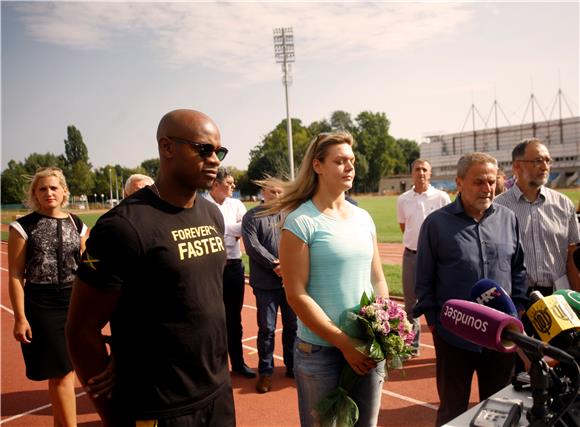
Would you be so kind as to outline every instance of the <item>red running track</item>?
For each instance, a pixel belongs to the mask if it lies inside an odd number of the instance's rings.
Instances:
[[[11,427],[22,426],[31,427],[52,425],[51,407],[46,382],[34,382],[26,379],[19,344],[12,338],[13,317],[8,294],[7,271],[7,246],[2,242],[0,262],[2,284],[1,303],[1,329],[2,333],[1,364],[1,424]],[[391,427],[406,426],[421,427],[433,426],[438,400],[435,385],[435,359],[431,335],[423,323],[421,341],[421,356],[407,362],[404,371],[391,371],[389,381],[385,382],[378,425]],[[258,394],[255,390],[255,380],[234,375],[232,379],[238,426],[243,427],[255,426],[268,427],[299,426],[296,391],[294,381],[285,377],[281,354],[281,334],[278,330],[276,338],[275,360],[277,365],[273,379],[273,389],[267,394]],[[257,336],[255,300],[251,288],[247,285],[243,311],[245,360],[251,368],[257,368],[256,340]],[[102,425],[89,399],[77,383],[77,406],[79,426],[89,427]],[[476,395],[472,392],[471,402],[476,403]]]

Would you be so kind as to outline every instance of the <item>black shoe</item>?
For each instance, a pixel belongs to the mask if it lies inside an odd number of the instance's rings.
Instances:
[[[294,374],[293,369],[287,369],[286,372],[285,376],[289,378],[295,378]]]
[[[254,370],[250,369],[245,363],[238,367],[232,368],[232,371],[243,376],[247,378],[254,378],[257,376]]]

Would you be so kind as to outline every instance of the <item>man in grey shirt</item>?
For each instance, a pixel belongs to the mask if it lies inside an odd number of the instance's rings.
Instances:
[[[297,323],[296,315],[287,302],[281,276],[281,270],[278,258],[278,249],[280,238],[280,216],[276,214],[270,215],[259,215],[265,208],[260,205],[248,211],[242,220],[242,235],[245,249],[250,261],[250,283],[256,298],[258,329],[258,338],[257,343],[259,359],[258,370],[260,374],[255,389],[260,393],[267,393],[271,388],[274,365],[273,356],[278,307],[281,311],[283,328],[282,337],[284,363],[286,367],[286,377],[293,377],[293,348],[296,335]],[[262,187],[263,198],[266,203],[282,195],[282,183],[270,177],[270,179],[256,182]]]
[[[538,290],[546,296],[558,289],[569,289],[580,290],[580,281],[573,265],[572,255],[576,245],[580,240],[574,205],[570,199],[563,194],[546,187],[552,161],[548,149],[538,138],[524,140],[512,150],[512,169],[517,178],[515,185],[508,191],[498,196],[493,203],[508,207],[515,213],[519,223],[529,286],[530,290]]]

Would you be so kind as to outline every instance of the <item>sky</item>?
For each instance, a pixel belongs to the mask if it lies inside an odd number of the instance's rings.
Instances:
[[[1,2],[1,102],[2,171],[10,160],[23,161],[31,152],[63,154],[67,125],[75,125],[82,133],[93,167],[117,164],[131,168],[158,155],[155,134],[159,119],[171,109],[186,108],[200,110],[212,117],[221,129],[222,144],[230,150],[222,165],[247,169],[249,153],[286,115],[281,66],[274,59],[273,28],[293,27],[296,60],[292,67],[293,84],[289,88],[290,115],[306,124],[329,117],[334,110],[348,111],[354,119],[361,111],[384,112],[391,123],[390,135],[422,142],[426,135],[472,130],[470,106],[477,107],[476,128],[494,127],[494,116],[489,114],[495,98],[500,106],[499,126],[531,121],[530,95],[535,94],[535,119],[558,118],[559,110],[553,107],[559,87],[565,95],[561,116],[579,115],[579,2],[306,2]]]

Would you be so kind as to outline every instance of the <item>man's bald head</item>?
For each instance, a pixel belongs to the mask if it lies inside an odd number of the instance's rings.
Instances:
[[[160,121],[157,131],[157,141],[159,142],[162,137],[178,137],[188,139],[197,136],[201,136],[208,133],[219,132],[217,125],[210,117],[203,113],[195,110],[183,109],[177,109],[165,114]]]

